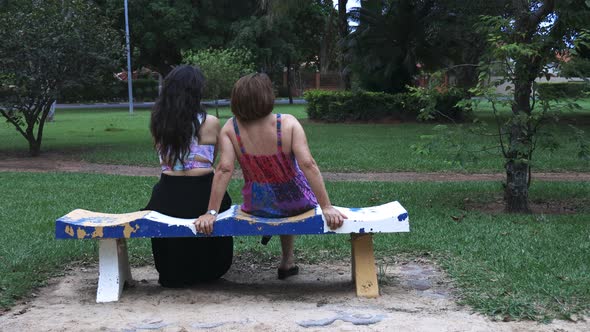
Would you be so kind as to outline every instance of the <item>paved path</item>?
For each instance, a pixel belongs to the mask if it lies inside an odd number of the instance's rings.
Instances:
[[[0,161],[0,171],[9,172],[68,172],[125,175],[130,176],[159,176],[160,170],[156,167],[149,167],[90,163],[85,161],[63,160],[50,156],[42,156],[34,159],[28,158],[5,158]],[[462,173],[445,173],[401,172],[375,173],[356,173],[322,172],[325,181],[357,181],[364,182],[368,181],[391,182],[419,182],[423,181],[440,182],[463,181],[500,181],[505,179],[505,173],[478,173],[474,174]],[[533,172],[533,179],[545,181],[590,181],[590,173],[567,172],[563,173],[549,173]],[[234,173],[234,178],[242,178],[241,172],[239,170]]]

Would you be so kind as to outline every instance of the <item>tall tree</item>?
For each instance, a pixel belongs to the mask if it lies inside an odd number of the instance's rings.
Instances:
[[[241,76],[254,72],[254,65],[252,62],[252,53],[245,49],[207,49],[194,52],[190,51],[183,52],[183,63],[193,64],[199,66],[206,78],[204,97],[215,99],[216,111],[217,118],[219,117],[218,108],[218,99],[221,97],[229,98],[234,84]]]
[[[340,53],[340,61],[339,61],[341,77],[345,90],[351,90],[351,85],[350,70],[347,66],[346,58],[344,55],[344,41],[348,36],[350,31],[350,27],[348,22],[347,7],[348,0],[338,0],[338,29],[341,48]]]
[[[351,66],[358,75],[360,79],[362,87],[374,91],[397,92],[403,91],[406,85],[410,84],[416,71],[416,64],[419,62],[427,66],[437,67],[441,62],[440,50],[436,49],[433,42],[434,36],[430,34],[428,22],[432,20],[435,0],[416,1],[408,0],[370,0],[361,2],[362,7],[353,9],[351,15],[358,23],[357,29],[346,38],[346,48],[347,56],[351,61]]]
[[[590,1],[578,0],[514,0],[508,4],[506,15],[488,18],[482,23],[490,38],[490,52],[492,59],[505,64],[504,77],[514,85],[513,98],[511,104],[512,116],[503,129],[508,139],[502,146],[507,177],[504,194],[507,212],[530,212],[528,201],[528,191],[530,183],[531,162],[538,137],[536,136],[539,125],[545,120],[542,116],[543,108],[539,109],[533,94],[534,79],[543,75],[548,63],[555,61],[556,54],[568,48],[582,29],[587,28],[590,21]],[[542,105],[545,109],[551,105],[546,103]]]
[[[90,82],[101,76],[102,72],[114,69],[122,54],[122,41],[114,30],[109,27],[109,22],[102,17],[91,2],[83,0],[45,1],[26,0],[3,2],[0,6],[0,62],[0,77],[4,78],[0,84],[1,95],[0,102],[0,114],[6,118],[29,143],[29,151],[32,156],[38,156],[40,152],[44,126],[52,104],[61,89]]]
[[[424,0],[420,1],[404,0],[363,0],[360,7],[354,8],[350,14],[351,19],[359,23],[355,30],[345,41],[347,58],[352,62],[350,66],[360,78],[362,87],[367,89],[393,92],[403,90],[405,85],[409,84],[417,71],[416,66],[419,62],[422,71],[433,72],[441,68],[452,68],[451,72],[456,77],[457,85],[468,89],[476,84],[478,75],[477,65],[485,50],[487,36],[475,30],[475,24],[479,22],[479,15],[501,15],[504,11],[507,0],[470,1],[458,0]]]
[[[270,74],[276,78],[277,74],[282,75],[284,67],[286,69],[288,90],[290,101],[292,101],[291,86],[293,82],[292,71],[297,69],[303,64],[317,64],[324,32],[314,27],[324,27],[326,16],[326,7],[318,2],[308,0],[306,1],[295,1],[299,6],[286,5],[290,2],[278,2],[271,13],[257,17],[253,16],[248,19],[235,23],[232,27],[235,32],[235,37],[230,45],[239,48],[246,48],[252,51],[259,69]],[[274,4],[269,2],[268,6]],[[290,8],[287,12],[285,8]]]
[[[255,14],[259,9],[257,0],[232,1],[228,0],[205,0],[201,1],[183,0],[172,1],[164,0],[138,0],[129,2],[129,16],[131,35],[131,45],[133,52],[135,66],[139,67],[146,66],[154,69],[164,76],[171,70],[173,66],[181,63],[182,59],[181,51],[189,49],[200,49],[225,47],[232,38],[231,24]],[[124,12],[121,0],[96,0],[108,16],[116,18],[115,26],[119,28],[124,27]]]
[[[507,212],[529,213],[528,192],[531,181],[531,168],[534,154],[541,141],[551,141],[551,135],[540,130],[546,123],[558,119],[560,110],[547,97],[537,99],[535,79],[546,75],[551,64],[577,41],[582,39],[590,21],[590,2],[581,0],[556,1],[552,0],[508,0],[501,16],[482,16],[479,28],[487,38],[486,57],[480,64],[480,80],[477,87],[471,91],[487,98],[491,103],[497,123],[497,131],[491,135],[498,137],[500,151],[505,162],[506,180],[504,190],[505,208]],[[588,159],[590,154],[588,143],[582,130],[572,127],[577,141],[580,145],[579,157]],[[508,119],[498,116],[497,105],[504,105],[509,107],[511,111]],[[504,92],[499,98],[495,87],[504,83],[509,83],[507,93],[511,98],[507,100]],[[491,74],[502,79],[491,79]]]

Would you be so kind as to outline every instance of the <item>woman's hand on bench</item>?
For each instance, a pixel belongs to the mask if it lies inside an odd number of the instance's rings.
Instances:
[[[331,205],[324,207],[322,207],[322,213],[327,224],[330,229],[334,230],[341,227],[343,224],[344,219],[345,219],[349,218],[344,214],[335,208]]]
[[[213,232],[213,225],[216,220],[216,216],[215,216],[211,214],[207,213],[202,215],[194,221],[194,225],[195,225],[197,232],[203,233],[207,235],[211,235]]]

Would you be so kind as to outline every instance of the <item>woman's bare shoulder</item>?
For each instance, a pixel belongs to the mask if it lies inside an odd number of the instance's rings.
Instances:
[[[282,114],[281,117],[282,118],[281,121],[286,125],[290,125],[299,124],[299,120],[297,118],[290,114]]]
[[[219,126],[220,122],[218,118],[215,116],[208,114],[207,114],[205,119],[204,124],[209,123],[216,126]]]
[[[206,120],[201,124],[200,131],[199,129],[201,140],[204,142],[208,142],[208,143],[216,141],[216,138],[220,131],[220,124],[217,118],[213,116],[207,115]]]

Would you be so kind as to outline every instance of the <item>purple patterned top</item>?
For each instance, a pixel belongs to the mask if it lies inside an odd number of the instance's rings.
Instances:
[[[239,161],[245,181],[242,191],[244,202],[241,207],[243,211],[256,216],[274,218],[294,216],[315,208],[319,204],[308,182],[297,163],[294,154],[286,154],[282,151],[281,114],[277,114],[277,153],[270,155],[251,155],[246,152],[242,143],[236,118],[232,119],[241,154]]]
[[[188,155],[182,157],[184,164],[177,160],[173,167],[171,167],[163,162],[163,159],[161,153],[159,156],[162,171],[177,171],[188,170],[196,168],[211,168],[214,160],[215,145],[200,145],[196,136],[193,133]],[[200,123],[204,123],[205,115],[200,112],[197,118]]]

